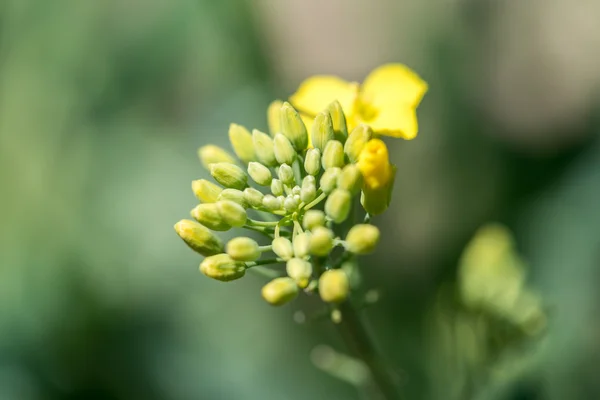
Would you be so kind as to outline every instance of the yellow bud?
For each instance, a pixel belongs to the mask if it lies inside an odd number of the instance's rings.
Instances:
[[[261,292],[263,299],[272,305],[277,306],[282,305],[294,299],[297,295],[299,290],[297,285],[294,280],[288,277],[275,278],[275,279],[263,286]]]
[[[327,112],[320,112],[315,118],[311,130],[311,139],[313,147],[318,149],[322,152],[324,151],[326,146],[329,141],[334,139],[334,133],[332,120],[330,114]]]
[[[325,222],[325,215],[323,211],[317,210],[309,210],[304,214],[302,222],[304,229],[310,230],[314,230],[317,226],[324,226]]]
[[[337,188],[328,196],[325,206],[325,213],[336,223],[340,223],[346,220],[350,211],[352,203],[352,197],[350,193],[346,190]]]
[[[293,147],[290,141],[287,137],[280,133],[277,133],[274,138],[274,151],[276,159],[279,164],[286,164],[291,165],[296,157],[296,152]]]
[[[337,180],[340,173],[341,173],[341,168],[335,167],[326,170],[323,174],[320,181],[320,188],[324,193],[328,194],[332,192],[335,188],[337,184]]]
[[[219,195],[223,189],[217,185],[211,182],[203,179],[192,181],[192,189],[195,195],[201,202],[206,203],[213,203],[217,201]]]
[[[344,152],[342,143],[336,140],[330,140],[326,145],[323,154],[322,158],[322,162],[323,168],[327,170],[327,169],[336,167],[340,168],[344,166]]]
[[[254,261],[258,259],[261,254],[258,243],[252,239],[247,237],[236,237],[228,242],[226,247],[226,251],[229,256],[234,260],[239,261]]]
[[[248,208],[248,203],[245,197],[243,192],[237,189],[226,188],[219,195],[217,200],[230,200],[240,205],[245,208]]]
[[[259,185],[264,186],[268,186],[271,184],[272,176],[271,171],[265,166],[257,162],[250,162],[248,165],[248,173],[252,179]]]
[[[387,185],[392,176],[392,169],[389,160],[389,156],[387,148],[384,142],[379,139],[371,139],[363,148],[359,156],[358,167],[364,179],[365,186],[371,189],[378,189]]]
[[[280,121],[281,133],[288,138],[296,150],[304,150],[308,145],[308,136],[306,128],[298,112],[288,103],[284,102],[280,111]]]
[[[204,256],[208,256],[220,253],[223,251],[223,245],[219,238],[215,235],[206,227],[194,221],[188,220],[182,220],[175,224],[174,228],[176,232],[187,245],[195,251]]]
[[[373,133],[370,127],[364,124],[360,124],[355,128],[349,136],[344,146],[344,151],[351,163],[356,163],[358,160],[362,150],[369,140],[371,140]]]
[[[233,164],[222,162],[220,163],[214,163],[210,165],[210,173],[217,182],[226,187],[242,190],[247,186],[247,175],[241,168]]]
[[[321,151],[317,148],[312,148],[307,151],[304,162],[304,167],[306,172],[310,175],[314,176],[318,175],[321,169]]]
[[[313,229],[310,237],[309,250],[311,254],[318,256],[327,256],[333,248],[333,233],[331,230],[321,226],[318,226]]]
[[[243,194],[246,201],[249,205],[250,206],[254,208],[258,208],[262,207],[263,201],[264,196],[263,193],[253,188],[245,188]]]
[[[396,173],[396,167],[392,165],[391,168],[391,177],[386,185],[383,186],[376,189],[371,188],[364,184],[361,196],[361,203],[364,209],[371,215],[378,215],[384,212],[388,207],[390,203],[393,190],[395,173]]]
[[[288,260],[286,264],[286,271],[289,277],[295,281],[299,287],[303,288],[307,287],[311,277],[313,269],[311,263],[307,261],[300,258],[293,258]]]
[[[204,203],[195,207],[191,212],[192,217],[203,225],[210,229],[217,231],[226,231],[232,228],[230,225],[224,221],[219,212],[216,203]]]
[[[310,232],[304,232],[300,233],[293,238],[293,250],[295,257],[301,258],[305,257],[309,255],[310,243]]]
[[[200,265],[200,271],[205,275],[210,278],[225,282],[241,278],[245,275],[246,265],[242,262],[233,260],[228,254],[217,254],[204,259]]]
[[[276,100],[271,102],[267,110],[267,118],[269,130],[270,134],[274,137],[276,133],[281,133],[280,116],[280,111],[283,104],[282,100]]]
[[[257,159],[264,165],[272,167],[277,165],[277,161],[275,157],[274,148],[274,143],[272,138],[268,135],[255,129],[254,129],[252,133],[252,137],[254,148],[256,155]]]
[[[228,200],[221,200],[214,204],[216,204],[219,213],[223,220],[228,224],[234,227],[241,227],[245,224],[247,220],[247,216],[246,212],[244,208],[238,204],[232,201]]]
[[[293,248],[292,244],[290,240],[284,237],[278,237],[273,240],[272,245],[272,251],[281,258],[286,261],[290,259],[294,256]]]
[[[352,227],[349,231],[346,237],[347,250],[356,254],[366,254],[371,252],[375,249],[380,237],[380,231],[376,226],[368,224],[359,224]]]
[[[241,160],[245,163],[256,160],[256,156],[253,143],[252,136],[248,130],[243,126],[232,123],[229,128],[229,137],[230,141],[235,153],[238,157]]]
[[[334,133],[335,139],[343,143],[345,142],[348,136],[347,126],[346,122],[346,118],[340,103],[336,100],[329,105],[327,109],[331,117]]]
[[[328,303],[339,303],[344,301],[348,296],[350,288],[348,278],[345,272],[339,269],[324,271],[319,280],[319,293],[322,300]]]
[[[200,160],[205,169],[210,169],[210,164],[217,163],[222,163],[220,162],[235,164],[236,159],[225,150],[218,146],[214,145],[206,145],[198,148],[198,155]]]
[[[358,167],[354,164],[347,164],[342,170],[338,177],[337,182],[337,186],[338,188],[347,190],[353,195],[357,194],[360,190],[362,185],[362,175]]]

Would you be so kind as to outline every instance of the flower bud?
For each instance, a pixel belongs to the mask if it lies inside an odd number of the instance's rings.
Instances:
[[[327,170],[327,169],[335,167],[339,167],[340,168],[344,166],[344,152],[342,143],[336,140],[330,140],[326,145],[322,158],[322,162],[323,168]]]
[[[316,176],[320,172],[321,166],[321,151],[317,148],[312,148],[307,151],[304,162],[304,166],[305,170],[309,175]]]
[[[268,194],[264,196],[263,201],[263,205],[267,210],[271,211],[275,211],[280,210],[283,206],[283,204],[281,200],[273,195]]]
[[[316,116],[311,129],[311,139],[313,147],[319,149],[322,153],[326,146],[329,141],[334,139],[334,134],[333,125],[331,117],[329,113],[325,111],[320,113]]]
[[[292,278],[286,277],[275,278],[275,279],[263,286],[261,292],[263,299],[273,306],[280,306],[294,299],[298,295],[299,290],[297,285]]]
[[[379,240],[380,232],[376,226],[368,224],[359,224],[352,227],[349,231],[346,237],[347,250],[356,254],[366,254],[372,252],[375,248]]]
[[[253,188],[246,188],[243,192],[244,197],[247,203],[250,207],[256,208],[260,208],[263,204],[263,200],[264,196],[263,193]]]
[[[225,150],[218,146],[214,145],[206,145],[198,148],[198,155],[201,162],[204,167],[208,170],[210,169],[210,164],[217,163],[222,163],[220,162],[235,164],[236,162],[235,158],[231,155]]]
[[[285,164],[291,165],[295,159],[296,153],[289,139],[281,133],[277,133],[274,138],[274,151],[276,159],[279,164]]]
[[[226,251],[229,256],[234,260],[239,261],[254,261],[258,259],[261,254],[258,243],[254,240],[250,238],[246,237],[236,237],[228,242],[226,246]]]
[[[283,104],[282,100],[276,100],[271,102],[267,110],[267,118],[269,130],[270,133],[273,137],[277,133],[281,132],[280,117],[280,111]]]
[[[342,170],[338,177],[337,182],[337,186],[338,188],[347,190],[353,195],[357,194],[360,190],[362,185],[362,175],[358,167],[354,164],[347,164]]]
[[[277,161],[275,157],[274,148],[274,143],[272,138],[268,135],[258,130],[254,129],[252,135],[253,144],[257,159],[263,164],[271,167],[277,165]]]
[[[345,272],[339,269],[324,271],[319,280],[319,293],[322,300],[328,303],[339,303],[344,301],[348,296],[350,288],[348,278]]]
[[[248,202],[247,202],[243,192],[237,189],[226,188],[219,194],[218,200],[230,200],[240,205],[244,208],[248,208]]]
[[[301,190],[300,186],[297,185],[292,188],[292,194],[295,195],[300,195],[301,191]]]
[[[288,138],[296,150],[304,150],[308,145],[308,136],[306,128],[298,112],[288,103],[284,102],[280,111],[280,123],[281,133]]]
[[[328,196],[324,209],[327,216],[331,218],[335,223],[340,223],[346,220],[350,211],[352,203],[352,197],[350,193],[346,190],[337,188]]]
[[[226,187],[242,190],[247,186],[247,175],[241,168],[236,165],[223,162],[219,163],[214,163],[210,165],[210,173],[217,182]]]
[[[312,267],[311,263],[305,260],[298,258],[293,258],[288,260],[286,264],[286,271],[289,277],[293,279],[297,284],[301,288],[306,288],[309,282],[312,275]]]
[[[246,212],[244,208],[238,204],[232,201],[228,200],[221,200],[216,203],[220,215],[225,222],[230,225],[234,227],[241,227],[245,224],[247,220],[247,216]]]
[[[369,140],[371,140],[373,133],[370,127],[364,124],[360,124],[355,128],[349,136],[344,146],[344,151],[348,157],[351,163],[356,163],[358,160],[361,152],[363,148]]]
[[[288,260],[294,256],[292,244],[290,240],[284,237],[276,237],[272,242],[272,251],[278,256],[284,260]]]
[[[304,214],[302,222],[304,229],[310,230],[314,230],[317,226],[324,226],[326,221],[324,212],[320,210],[309,210]]]
[[[283,195],[284,191],[284,187],[282,182],[278,179],[273,179],[271,183],[271,191],[274,196],[279,196]]]
[[[252,136],[248,130],[244,127],[240,125],[232,123],[229,128],[229,138],[235,153],[238,157],[241,160],[245,163],[256,160],[256,156],[253,145]]]
[[[291,212],[296,210],[297,209],[300,202],[298,196],[297,200],[294,195],[288,195],[285,199],[283,203],[283,206],[286,211]]]
[[[331,230],[321,226],[318,226],[313,229],[310,237],[309,250],[311,254],[319,256],[327,256],[333,247],[333,233]]]
[[[293,170],[291,166],[287,164],[283,164],[279,167],[278,172],[278,176],[281,181],[282,182],[289,185],[293,183],[294,183],[294,175]]]
[[[190,213],[192,217],[206,227],[213,230],[218,231],[227,231],[232,227],[224,221],[217,209],[216,203],[204,203],[195,207]]]
[[[215,235],[206,227],[194,221],[184,219],[175,224],[174,228],[176,232],[187,245],[195,251],[204,256],[209,256],[223,252],[223,245],[219,238]]]
[[[225,282],[242,278],[245,274],[246,266],[244,262],[236,261],[231,258],[228,254],[217,254],[204,259],[200,265],[200,270],[204,275],[217,280]]]
[[[209,181],[204,179],[192,181],[192,189],[195,195],[201,202],[206,203],[213,203],[217,201],[219,195],[223,189],[217,185]]]
[[[248,173],[253,180],[258,184],[262,186],[269,186],[272,179],[272,175],[270,170],[265,166],[257,162],[250,162],[248,165]]]
[[[387,148],[384,142],[379,139],[372,139],[364,146],[362,151],[361,151],[357,165],[364,178],[365,187],[366,186],[372,189],[377,189],[386,185],[391,177],[391,165],[389,161],[389,156]]]
[[[301,200],[305,203],[309,203],[316,198],[316,185],[314,176],[308,174],[303,180],[300,195]]]
[[[331,193],[336,187],[337,183],[337,178],[341,172],[340,168],[335,167],[326,170],[323,174],[320,181],[320,187],[323,192],[327,194]]]
[[[302,232],[295,236],[292,241],[293,245],[293,250],[296,257],[301,258],[305,257],[309,255],[310,239],[310,232]]]
[[[334,133],[335,139],[343,143],[345,142],[348,136],[347,126],[346,122],[346,118],[340,103],[336,100],[329,105],[327,109],[331,117]]]

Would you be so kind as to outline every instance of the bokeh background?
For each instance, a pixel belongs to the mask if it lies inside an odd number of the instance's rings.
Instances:
[[[385,233],[377,253],[363,261],[365,286],[381,290],[381,300],[366,312],[378,342],[397,372],[407,399],[600,399],[600,190],[600,161],[598,91],[600,84],[600,5],[594,0],[581,0],[575,8],[569,0],[406,0],[402,1],[314,0],[118,0],[92,1],[2,0],[0,6],[0,400],[357,399],[355,388],[314,368],[309,354],[319,343],[345,350],[327,321],[295,324],[292,314],[315,304],[305,298],[277,310],[265,304],[258,293],[263,279],[252,276],[225,286],[198,274],[199,258],[180,241],[171,227],[195,205],[189,181],[206,176],[197,159],[196,148],[209,142],[225,146],[230,121],[266,130],[265,110],[271,99],[287,97],[304,77],[326,72],[359,81],[373,68],[388,61],[408,63],[430,83],[430,90],[419,109],[421,131],[416,141],[388,141],[399,171],[391,210],[376,222]],[[548,332],[513,353],[508,373],[492,374],[473,393],[445,391],[447,381],[470,380],[459,367],[440,370],[446,353],[431,354],[437,339],[428,321],[439,289],[455,280],[459,255],[477,228],[490,220],[509,225],[529,267],[528,284],[538,292],[548,309]]]

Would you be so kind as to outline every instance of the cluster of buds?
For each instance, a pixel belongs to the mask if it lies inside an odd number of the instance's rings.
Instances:
[[[345,114],[336,100],[306,125],[301,115],[290,104],[276,101],[268,109],[269,134],[256,130],[250,131],[237,124],[230,125],[229,138],[236,157],[220,147],[208,145],[199,149],[199,159],[217,183],[202,179],[191,182],[193,191],[200,202],[191,212],[192,220],[181,220],[175,226],[176,232],[191,248],[205,257],[199,270],[208,277],[224,282],[242,278],[248,269],[261,269],[270,264],[285,264],[285,270],[262,288],[262,297],[271,305],[281,305],[295,298],[300,291],[318,292],[324,302],[339,303],[346,299],[350,290],[349,278],[341,265],[352,257],[374,251],[380,236],[378,228],[368,223],[371,215],[379,214],[388,208],[395,170],[390,163],[385,143],[375,137],[369,125],[361,124],[348,133]],[[268,239],[263,245],[250,236],[234,237],[225,246],[214,231],[227,231],[233,228],[242,228],[259,233]],[[353,221],[358,214],[364,214],[364,220],[357,224]],[[365,213],[355,211],[359,198]]]

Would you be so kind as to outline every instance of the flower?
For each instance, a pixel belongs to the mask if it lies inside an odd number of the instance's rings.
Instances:
[[[392,168],[389,159],[388,149],[383,141],[379,139],[371,139],[364,147],[361,151],[357,165],[364,179],[364,184],[371,189],[377,189],[386,185],[392,176]]]
[[[324,111],[335,99],[339,102],[346,116],[349,132],[360,123],[368,124],[375,133],[409,140],[416,137],[418,129],[416,110],[422,98],[428,89],[428,85],[416,73],[406,66],[401,64],[386,64],[372,71],[366,78],[362,85],[355,82],[348,82],[338,77],[322,75],[309,78],[302,82],[297,91],[290,98],[290,103],[301,112],[305,123],[310,123],[318,113]]]

